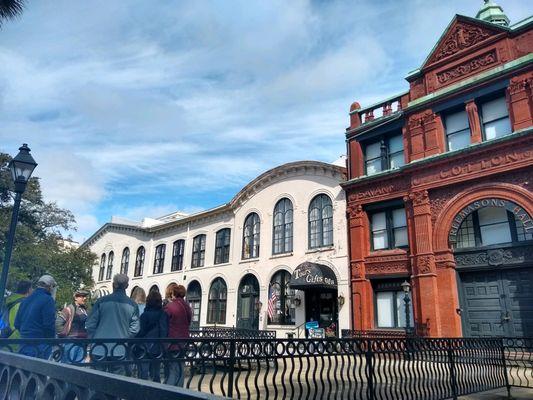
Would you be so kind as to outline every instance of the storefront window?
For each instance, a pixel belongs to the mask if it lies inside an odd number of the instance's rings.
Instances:
[[[375,295],[375,304],[376,324],[378,328],[406,328],[405,299],[405,293],[401,288],[401,280],[396,280],[394,281],[386,281],[378,283],[374,285]],[[413,326],[413,313],[411,297],[411,293],[408,294],[410,300],[409,303],[409,326]]]
[[[269,295],[267,313],[268,311],[268,323],[278,325],[294,325],[295,319],[294,290],[289,287],[289,282],[291,278],[291,274],[286,271],[278,271],[272,278],[269,287]]]

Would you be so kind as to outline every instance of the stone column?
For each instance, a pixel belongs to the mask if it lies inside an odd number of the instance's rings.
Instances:
[[[435,252],[435,258],[437,274],[439,294],[439,302],[441,321],[441,334],[445,337],[461,337],[462,333],[460,309],[456,273],[456,265],[453,253],[451,249]]]
[[[439,308],[439,295],[434,252],[433,254],[432,239],[433,234],[432,229],[431,212],[428,194],[426,190],[417,192],[413,192],[405,200],[412,202],[412,214],[414,230],[414,243],[410,243],[411,250],[413,258],[413,288],[414,294],[418,299],[420,306],[417,323],[422,325],[426,324],[429,329],[427,333],[429,336],[436,337],[442,336]]]
[[[370,282],[365,275],[365,271],[364,256],[368,254],[369,244],[368,221],[361,205],[357,204],[352,204],[348,206],[347,212],[349,221],[349,230],[348,234],[350,265],[351,284],[352,300],[352,320],[354,330],[368,330],[373,328],[374,312],[373,307],[372,290]]]

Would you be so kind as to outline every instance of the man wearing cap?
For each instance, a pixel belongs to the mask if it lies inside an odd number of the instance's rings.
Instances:
[[[137,304],[128,297],[125,291],[129,283],[129,279],[127,275],[123,274],[116,274],[113,278],[113,293],[98,299],[94,305],[87,320],[86,325],[88,336],[93,339],[126,339],[135,337],[140,328],[139,315],[139,310]],[[103,346],[95,346],[90,355],[95,359],[120,360],[124,361],[126,350],[125,346],[111,342],[105,344],[108,349],[107,355]],[[110,364],[108,370],[113,373],[122,374],[126,374],[126,369],[124,365]]]
[[[14,326],[20,333],[21,339],[48,338],[55,338],[55,294],[57,290],[57,284],[54,278],[49,275],[44,275],[37,281],[36,288],[31,294],[22,301],[15,319]],[[22,345],[19,351],[22,354],[43,358],[48,358],[52,348],[46,344],[42,344],[35,346]]]
[[[89,292],[81,289],[74,293],[74,303],[68,305],[61,311],[57,315],[55,324],[57,336],[63,338],[87,338],[87,333],[85,325],[88,316],[85,304]],[[66,363],[81,362],[85,359],[85,350],[83,345],[73,343],[69,343],[64,345],[64,350],[62,356],[62,361]]]

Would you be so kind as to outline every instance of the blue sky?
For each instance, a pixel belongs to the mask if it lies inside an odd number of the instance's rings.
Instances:
[[[34,175],[40,176],[46,198],[74,211],[79,227],[73,238],[83,241],[114,214],[136,220],[180,210],[191,213],[227,202],[241,187],[264,171],[285,162],[308,159],[330,162],[345,153],[344,133],[350,104],[356,100],[363,105],[407,89],[406,73],[419,66],[455,13],[473,16],[484,2],[480,0],[280,1],[198,1],[175,0],[33,1],[20,19],[6,22],[0,33],[0,150],[14,155],[22,142],[28,143],[39,165]],[[533,8],[528,0],[498,0],[513,23],[532,14]]]

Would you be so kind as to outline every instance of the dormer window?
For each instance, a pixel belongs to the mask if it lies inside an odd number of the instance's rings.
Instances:
[[[372,175],[379,172],[400,167],[405,164],[404,157],[403,138],[401,134],[396,134],[398,135],[382,137],[378,140],[367,144],[364,148],[365,167],[366,175]]]
[[[471,134],[467,112],[464,109],[462,110],[449,113],[444,116],[444,121],[447,143],[447,147],[449,151],[458,150],[467,147],[471,144]]]
[[[485,141],[486,140],[492,140],[512,133],[506,100],[504,96],[481,103],[481,116]]]

